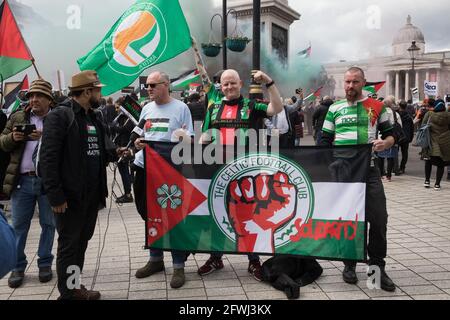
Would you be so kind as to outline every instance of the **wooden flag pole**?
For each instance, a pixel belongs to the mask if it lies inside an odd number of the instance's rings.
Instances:
[[[38,70],[36,66],[34,57],[32,57],[31,61],[37,75],[39,79],[42,79],[41,75],[40,75]]]

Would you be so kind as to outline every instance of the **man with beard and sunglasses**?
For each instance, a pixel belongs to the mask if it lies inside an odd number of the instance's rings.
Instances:
[[[45,190],[54,213],[58,237],[57,260],[58,289],[60,293],[59,300],[100,300],[100,292],[88,290],[81,284],[76,276],[82,272],[88,243],[94,233],[99,206],[106,206],[107,188],[106,165],[109,160],[114,160],[121,149],[115,150],[108,150],[105,144],[105,131],[94,111],[98,106],[103,86],[100,82],[96,72],[87,70],[74,75],[72,79],[72,85],[69,89],[71,98],[61,103],[46,117],[39,154],[39,172],[42,177]]]

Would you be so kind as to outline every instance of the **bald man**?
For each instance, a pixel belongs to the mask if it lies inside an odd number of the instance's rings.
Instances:
[[[193,45],[196,56],[196,61],[208,99],[208,107],[202,129],[201,143],[207,143],[209,142],[227,145],[248,145],[248,133],[249,129],[257,129],[258,120],[266,118],[277,114],[283,110],[282,100],[273,80],[268,75],[259,70],[254,76],[254,80],[258,83],[264,84],[268,92],[270,101],[269,104],[261,103],[244,98],[241,93],[243,83],[237,71],[232,69],[225,70],[222,74],[220,79],[221,91],[217,89],[211,82],[203,65],[200,54],[193,40]],[[205,275],[224,267],[222,259],[223,253],[219,252],[212,252],[210,257],[203,266],[198,269],[198,275]],[[262,281],[262,271],[259,256],[255,254],[248,254],[249,261],[248,272],[258,281]]]

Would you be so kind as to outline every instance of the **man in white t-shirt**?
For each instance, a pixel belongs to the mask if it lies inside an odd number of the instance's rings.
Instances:
[[[134,184],[135,202],[138,211],[145,221],[146,217],[145,172],[143,149],[145,148],[145,141],[172,142],[183,140],[189,142],[194,134],[192,123],[191,114],[187,105],[180,101],[170,97],[170,80],[167,74],[160,72],[153,72],[147,77],[146,88],[152,102],[148,103],[143,109],[140,117],[140,121],[143,119],[147,120],[144,128],[144,137],[136,139],[135,144],[136,149],[140,150],[136,155],[134,163],[136,174]],[[143,267],[137,270],[135,276],[138,278],[143,278],[164,270],[163,251],[155,249],[150,249],[150,258],[148,263]],[[186,253],[181,251],[172,251],[173,264],[174,272],[170,284],[172,288],[179,288],[185,283],[184,266]]]

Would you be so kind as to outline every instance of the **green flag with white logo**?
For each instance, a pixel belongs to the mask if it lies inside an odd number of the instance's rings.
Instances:
[[[178,0],[139,0],[121,16],[101,42],[88,54],[77,61],[81,70],[96,70],[102,83],[106,85],[102,90],[102,95],[109,95],[131,84],[145,69],[173,58],[191,47],[190,31]]]

